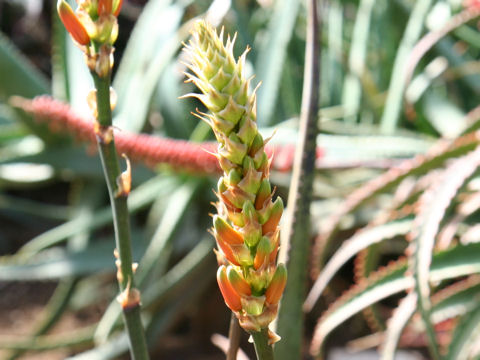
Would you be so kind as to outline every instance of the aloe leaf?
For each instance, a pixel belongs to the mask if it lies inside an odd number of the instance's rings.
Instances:
[[[393,133],[397,126],[398,118],[400,117],[402,100],[405,87],[407,64],[412,48],[419,38],[422,30],[424,21],[433,0],[418,0],[414,6],[408,21],[404,34],[397,52],[394,64],[383,115],[381,121],[381,128],[384,133]]]
[[[57,99],[64,101],[68,101],[70,98],[70,92],[68,79],[67,60],[67,41],[69,41],[67,33],[56,11],[55,6],[52,9],[52,56],[51,54],[52,62],[52,96]]]
[[[311,347],[312,353],[317,354],[327,335],[343,322],[366,307],[399,292],[403,291],[414,286],[414,281],[412,277],[404,276],[408,266],[405,261],[398,261],[373,273],[361,283],[355,285],[341,297],[335,301],[319,320],[316,327]],[[430,271],[430,281],[435,282],[473,274],[480,272],[480,262],[477,255],[480,250],[480,244],[470,244],[465,246],[457,246],[445,251],[435,254]]]
[[[460,188],[464,183],[474,172],[480,164],[480,146],[476,150],[457,160],[445,170],[444,176],[439,179],[437,186],[433,186],[423,194],[420,200],[420,209],[414,224],[413,231],[414,237],[413,244],[412,268],[414,273],[415,283],[415,288],[418,295],[418,300],[419,310],[426,327],[429,339],[431,355],[435,358],[439,358],[438,348],[432,323],[430,318],[431,312],[429,272],[436,236],[445,213],[451,202]]]
[[[99,242],[91,245],[83,251],[68,253],[57,248],[46,250],[26,260],[14,261],[9,262],[8,258],[4,258],[0,265],[0,280],[7,281],[36,280],[45,280],[60,279],[65,277],[80,276],[103,272],[113,272],[115,269],[112,247],[113,240],[109,238],[104,241]],[[141,237],[138,231],[135,235],[138,240],[134,243],[133,250],[136,259],[144,252],[146,245],[144,240],[140,241]]]
[[[452,340],[449,346],[448,352],[445,358],[446,360],[467,359],[471,359],[470,352],[472,347],[478,344],[478,338],[480,330],[480,307],[477,303],[477,307],[472,311],[464,316],[456,327],[455,331],[454,331]]]
[[[172,0],[157,0],[148,2],[139,18],[131,35],[116,76],[113,85],[117,92],[119,105],[115,113],[115,125],[125,130],[139,132],[143,127],[147,118],[149,106],[161,75],[181,45],[181,41],[185,39],[188,35],[187,27],[179,27],[185,8],[191,1],[176,2],[172,4]]]
[[[374,227],[365,229],[344,242],[340,248],[335,253],[322,270],[319,276],[315,282],[305,302],[304,307],[305,311],[310,311],[331,279],[335,274],[345,263],[359,252],[373,244],[378,243],[384,240],[392,238],[399,235],[404,235],[410,231],[413,221],[409,219],[405,220],[397,221]]]
[[[332,213],[324,224],[320,234],[317,238],[314,248],[314,272],[318,272],[322,259],[322,255],[328,247],[328,243],[336,232],[344,216],[354,211],[370,199],[383,192],[391,189],[398,185],[406,178],[412,176],[419,176],[441,166],[449,159],[461,156],[475,149],[478,144],[476,133],[471,133],[463,136],[451,142],[446,143],[440,142],[429,151],[426,155],[403,161],[399,166],[392,168],[383,174],[373,179],[351,193],[333,213]]]
[[[139,263],[139,269],[136,275],[136,282],[141,289],[145,287],[146,281],[151,274],[158,261],[168,261],[164,253],[174,239],[174,236],[198,188],[198,181],[194,180],[182,185],[172,193],[168,202],[164,207],[167,209],[150,242],[144,254]],[[109,335],[120,316],[120,310],[115,299],[109,306],[100,321],[95,334],[95,338],[97,342],[104,342]]]
[[[67,222],[36,237],[31,240],[19,250],[19,255],[23,256],[36,253],[43,249],[50,247],[64,241],[69,237],[87,230],[93,230],[112,222],[112,213],[110,207],[105,207],[95,213],[93,219],[78,218]],[[172,178],[158,177],[146,182],[134,189],[129,196],[128,201],[128,206],[131,213],[134,213],[151,203],[159,192],[166,192],[171,191],[172,182]]]
[[[0,32],[0,72],[2,80],[0,87],[0,99],[5,99],[14,95],[31,98],[37,95],[48,93],[50,86],[46,77],[33,67],[25,57],[21,54],[4,34]]]
[[[480,278],[477,274],[464,280],[461,280],[443,289],[432,296],[432,322],[437,323],[462,315],[475,309],[479,302],[480,298]]]
[[[47,219],[61,220],[63,221],[69,218],[69,214],[72,209],[67,206],[55,205],[39,202],[5,194],[0,194],[0,209],[4,211],[11,211]]]
[[[387,329],[381,350],[381,360],[393,360],[398,343],[404,329],[415,312],[417,307],[417,294],[413,292],[406,296],[395,310],[393,316],[388,321],[388,325]]]
[[[363,75],[369,35],[370,29],[370,23],[373,7],[375,0],[363,0],[360,1],[354,25],[353,33],[348,61],[349,65],[349,73],[346,75],[342,100],[345,111],[354,115],[345,119],[353,123],[359,110],[362,94],[361,84],[360,80]]]
[[[32,350],[37,351],[42,351],[75,346],[88,345],[92,343],[92,337],[94,326],[90,326],[85,328],[75,330],[68,334],[60,334],[39,336],[34,339],[28,339],[26,340],[22,339],[10,338],[2,336],[0,343],[0,349],[21,350],[28,351]]]
[[[258,97],[258,122],[260,126],[269,125],[273,123],[272,119],[276,104],[276,100],[279,88],[282,70],[287,52],[287,48],[292,35],[300,4],[299,0],[280,0],[275,2],[272,16],[269,23],[264,45],[260,49],[257,62],[255,67],[258,78],[262,81],[262,85],[259,90]]]
[[[209,280],[204,274],[214,267],[214,258],[211,253],[213,245],[213,240],[209,237],[201,240],[194,249],[177,264],[163,276],[155,282],[147,289],[142,294],[142,306],[145,310],[153,312],[157,314],[147,322],[147,336],[150,340],[158,337],[161,332],[166,330],[173,320],[175,320],[188,303],[195,300],[195,294],[202,289]],[[69,359],[73,360],[112,359],[128,350],[128,342],[123,334],[119,337],[115,337],[96,348],[78,355]]]
[[[13,96],[18,96],[31,98],[38,95],[45,94],[50,92],[50,85],[46,77],[37,70],[33,66],[18,50],[3,33],[0,32],[0,77],[2,80],[0,84],[0,101],[9,100]],[[22,121],[28,128],[45,141],[50,142],[58,141],[58,138],[52,136],[45,126],[35,123],[32,118],[17,110],[18,119]]]
[[[94,348],[83,352],[79,354],[66,358],[66,360],[105,360],[110,359],[117,358],[123,354],[128,351],[129,347],[129,339],[125,331],[111,338],[109,341]]]
[[[146,280],[148,275],[152,270],[158,260],[162,258],[162,254],[173,239],[175,234],[199,187],[199,183],[196,179],[186,183],[174,192],[166,205],[166,211],[150,242],[146,252],[140,262],[141,266],[137,274],[137,283],[141,286]]]
[[[302,352],[302,331],[304,324],[302,313],[303,297],[307,290],[307,264],[310,254],[310,244],[309,239],[311,235],[310,212],[312,198],[317,147],[316,141],[318,132],[317,117],[319,104],[320,72],[320,36],[319,32],[321,19],[316,0],[309,0],[307,4],[307,23],[305,53],[305,65],[298,142],[295,152],[287,208],[285,215],[286,221],[282,227],[286,241],[280,248],[277,262],[286,264],[288,277],[284,293],[280,305],[277,322],[277,330],[285,340],[276,345],[274,352],[277,359],[283,360],[300,357]],[[261,352],[257,339],[253,338],[258,357]]]

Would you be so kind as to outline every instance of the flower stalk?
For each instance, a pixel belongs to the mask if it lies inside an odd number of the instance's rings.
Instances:
[[[279,224],[283,209],[283,201],[278,197],[273,201],[274,194],[269,181],[271,160],[265,151],[266,142],[258,131],[256,121],[256,95],[249,93],[250,79],[245,79],[243,72],[247,49],[236,62],[233,55],[234,39],[228,37],[224,45],[223,32],[219,35],[206,21],[200,21],[195,24],[193,39],[185,49],[190,59],[188,79],[201,90],[202,94],[187,94],[201,100],[210,112],[197,114],[200,118],[208,123],[214,131],[218,144],[216,155],[223,173],[217,185],[217,215],[213,216],[213,232],[218,246],[217,257],[218,262],[217,281],[225,302],[239,320],[240,326],[252,335],[258,359],[273,359],[273,344],[281,338],[267,327],[276,317],[280,299],[287,280],[286,267],[276,261],[279,245]]]
[[[116,243],[115,253],[117,269],[117,278],[120,289],[120,293],[117,299],[122,307],[126,328],[130,341],[130,352],[133,360],[144,360],[149,358],[144,332],[140,316],[140,291],[135,288],[134,273],[136,266],[132,260],[129,216],[127,204],[127,200],[131,187],[131,176],[129,162],[127,157],[127,168],[122,174],[117,153],[112,125],[112,109],[111,70],[113,66],[113,45],[118,34],[117,16],[121,8],[122,0],[85,0],[79,3],[78,9],[74,12],[65,0],[59,0],[57,4],[58,13],[67,30],[85,55],[86,63],[90,70],[94,81],[95,88],[88,96],[89,104],[95,117],[94,130],[103,169],[111,202]]]

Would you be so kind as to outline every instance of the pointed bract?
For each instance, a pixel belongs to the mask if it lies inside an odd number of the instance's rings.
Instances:
[[[90,42],[90,38],[84,26],[81,22],[68,3],[64,0],[58,0],[57,5],[57,11],[62,22],[69,33],[76,42],[81,45],[88,45]]]

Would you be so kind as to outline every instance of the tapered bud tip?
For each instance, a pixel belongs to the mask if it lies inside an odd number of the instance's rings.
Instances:
[[[113,15],[117,18],[121,10],[123,4],[123,0],[113,0]]]
[[[281,297],[287,282],[287,272],[286,268],[283,264],[279,264],[275,273],[271,281],[270,285],[269,285],[265,294],[266,300],[269,304],[277,304]]]
[[[274,203],[271,210],[270,217],[265,223],[262,228],[263,233],[264,235],[273,232],[275,232],[280,221],[281,217],[283,213],[284,207],[282,199],[279,196]]]
[[[231,310],[235,311],[239,311],[242,307],[240,296],[236,292],[228,280],[226,272],[226,267],[223,265],[218,268],[217,274],[217,281],[218,285],[223,297],[226,304]]]
[[[235,290],[239,295],[248,296],[252,295],[251,294],[251,290],[250,286],[245,280],[233,267],[229,266],[227,269],[227,276],[230,283]]]
[[[110,14],[112,13],[112,9],[113,3],[112,5],[113,0],[98,0],[98,16]]]
[[[214,227],[216,234],[216,236],[221,238],[225,242],[230,245],[236,245],[243,244],[243,237],[235,230],[223,219],[216,214],[213,219]]]
[[[257,271],[262,265],[264,265],[267,260],[269,260],[269,256],[272,249],[271,250],[271,245],[269,240],[268,237],[262,237],[260,241],[257,246],[256,253],[254,261],[254,266]]]
[[[86,45],[90,43],[90,38],[85,28],[78,18],[75,14],[73,10],[68,3],[64,0],[58,0],[57,5],[57,11],[61,20],[65,27],[72,37],[76,42],[82,45]]]

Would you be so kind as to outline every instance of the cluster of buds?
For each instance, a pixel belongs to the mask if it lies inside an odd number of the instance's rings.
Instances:
[[[206,21],[200,21],[195,24],[193,39],[186,48],[190,61],[189,67],[192,73],[186,76],[201,90],[202,94],[187,94],[201,100],[211,113],[197,115],[212,127],[218,142],[217,157],[223,173],[218,183],[217,195],[219,200],[216,205],[218,214],[213,217],[213,231],[218,247],[217,257],[220,265],[217,274],[218,284],[227,306],[234,312],[243,328],[251,333],[267,328],[276,316],[279,302],[286,283],[287,276],[285,266],[277,263],[276,259],[279,246],[279,223],[283,210],[283,203],[280,197],[273,201],[273,194],[269,179],[269,171],[271,161],[263,149],[266,143],[258,131],[256,121],[256,98],[255,91],[249,96],[250,79],[245,79],[243,71],[247,51],[236,61],[233,55],[234,39],[227,38],[225,45],[223,39],[223,32],[219,35]],[[279,339],[270,332],[272,343]]]
[[[117,38],[118,34],[118,25],[117,18],[122,6],[123,0],[77,0],[78,7],[75,12],[65,0],[58,0],[57,5],[57,10],[61,20],[74,41],[84,53],[86,57],[86,62],[90,70],[97,73],[101,77],[105,77],[109,75],[113,66],[113,45]]]

